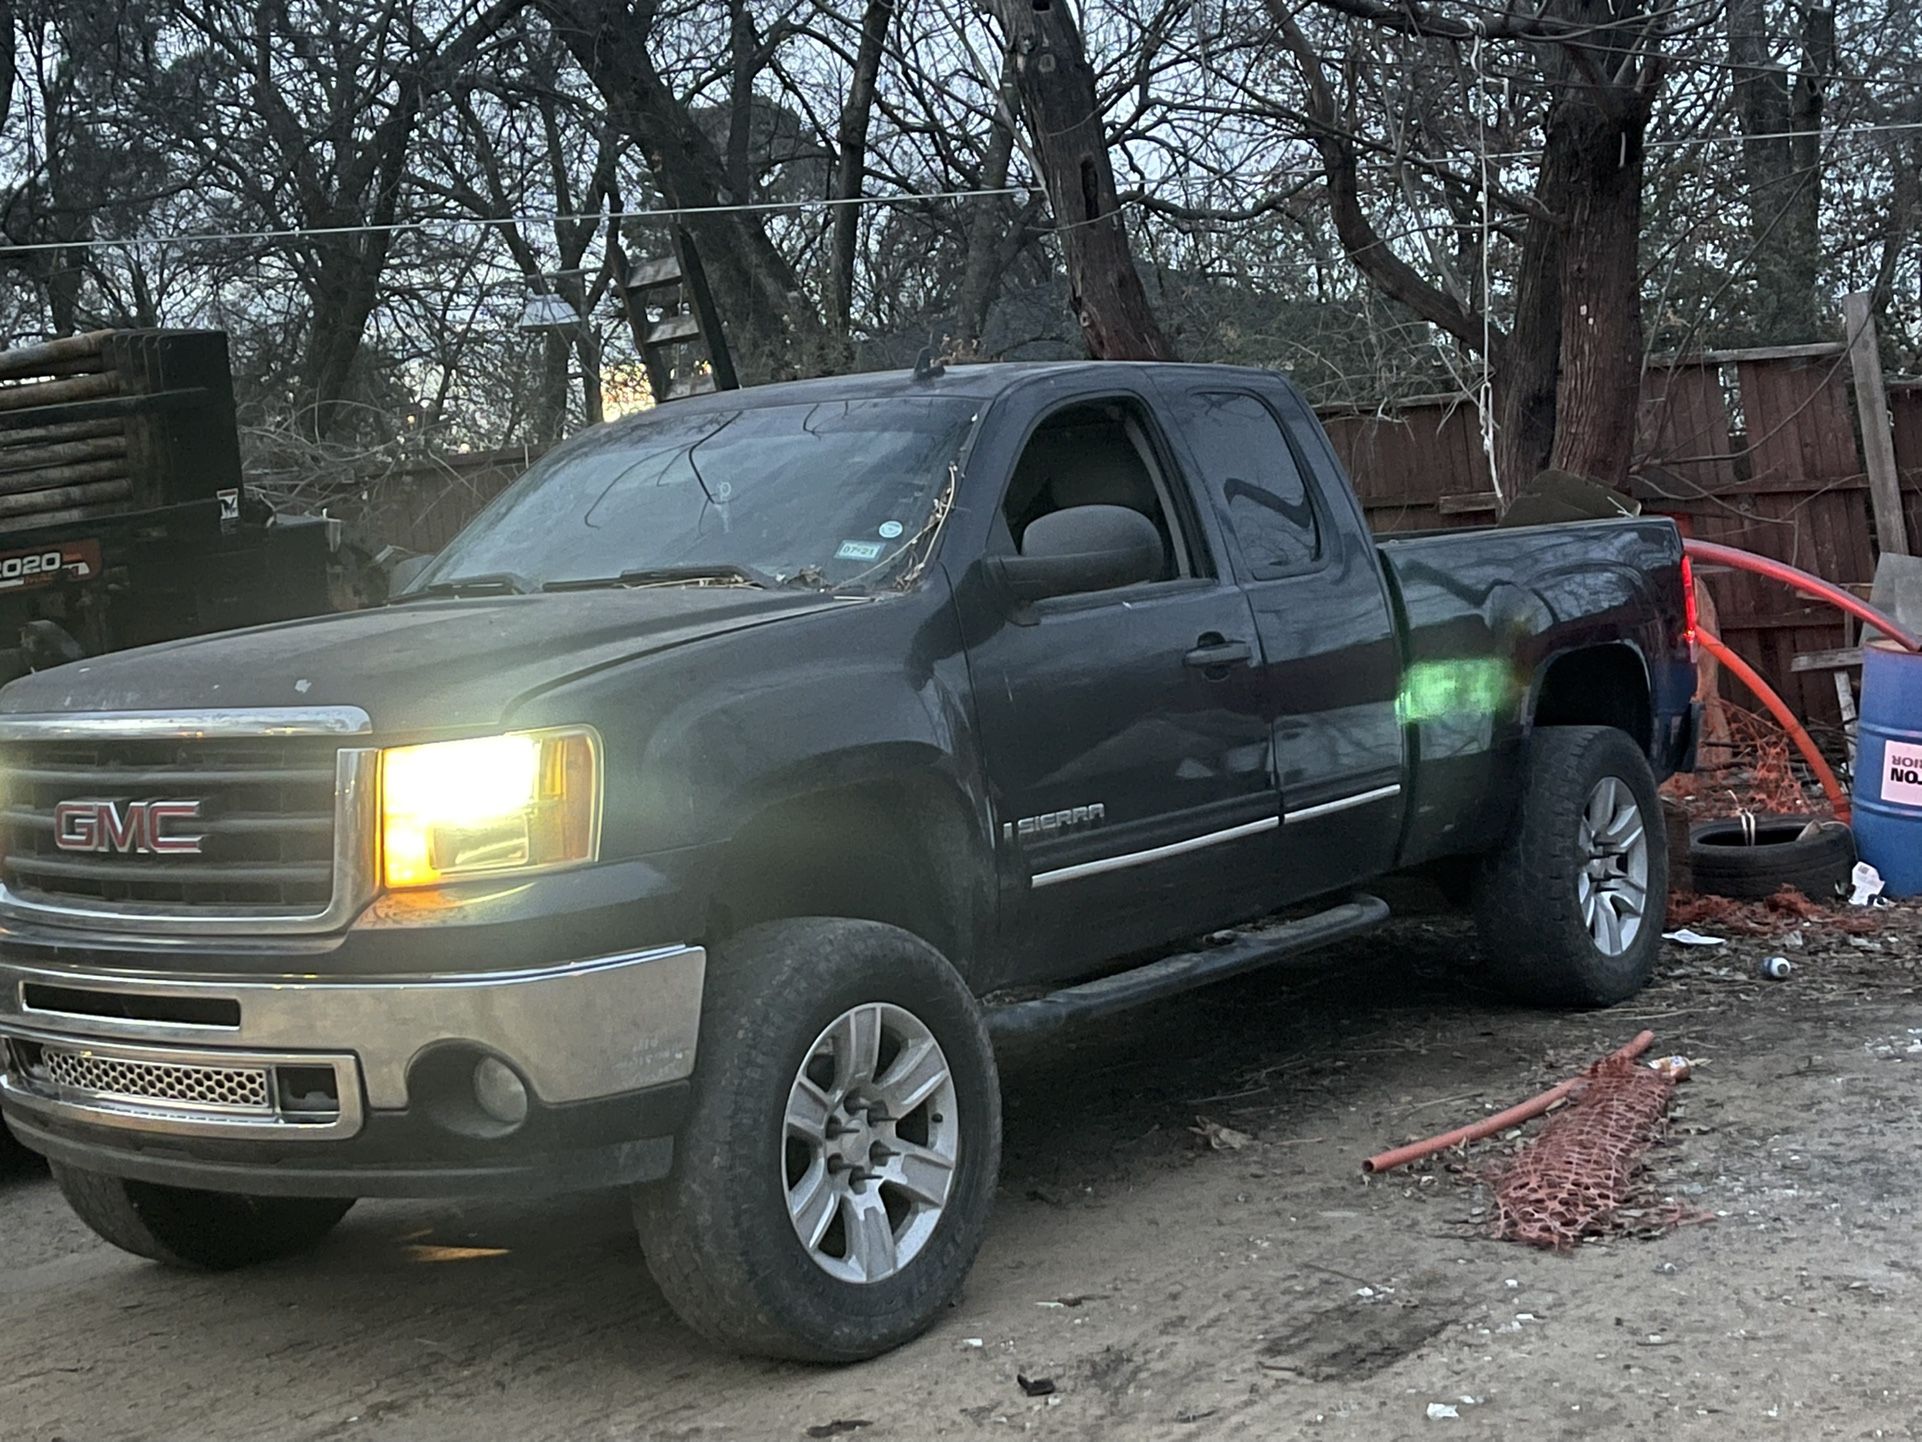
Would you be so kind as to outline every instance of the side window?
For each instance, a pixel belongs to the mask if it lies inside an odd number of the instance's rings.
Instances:
[[[1015,468],[1003,504],[1003,518],[1018,549],[1028,526],[1041,516],[1069,507],[1097,504],[1117,505],[1140,512],[1153,523],[1163,539],[1165,557],[1162,581],[1196,575],[1198,571],[1167,489],[1168,484],[1139,413],[1130,403],[1118,400],[1076,404],[1047,416],[1030,437]]]
[[[1293,571],[1316,560],[1321,554],[1320,526],[1304,478],[1282,428],[1268,407],[1253,395],[1235,392],[1200,392],[1192,395],[1188,415],[1189,437],[1207,479],[1227,505],[1229,518],[1255,579],[1266,579]]]

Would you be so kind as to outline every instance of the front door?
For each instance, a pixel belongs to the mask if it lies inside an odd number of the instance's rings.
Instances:
[[[1001,611],[970,626],[969,662],[995,818],[1011,956],[1023,981],[1069,976],[1107,958],[1161,945],[1259,906],[1279,819],[1254,617],[1242,591],[1215,561],[1150,410],[1138,394],[1068,400],[1040,418],[1008,483],[992,546],[1013,550],[1026,524],[1052,508],[1096,503],[1130,506],[1153,519],[1167,546],[1165,573],[1149,583],[1019,605],[976,585],[971,606]]]

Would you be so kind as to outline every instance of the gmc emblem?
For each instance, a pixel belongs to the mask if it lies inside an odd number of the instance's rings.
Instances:
[[[170,829],[173,824],[198,819],[203,804],[197,800],[160,800],[127,802],[123,805],[110,801],[77,800],[58,803],[55,809],[55,843],[61,851],[158,855],[196,855],[202,853],[202,834],[181,835]]]

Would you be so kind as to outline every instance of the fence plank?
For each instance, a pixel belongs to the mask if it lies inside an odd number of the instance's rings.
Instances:
[[[1878,542],[1883,551],[1906,555],[1910,553],[1892,437],[1888,398],[1885,390],[1870,292],[1855,292],[1842,300],[1849,336],[1849,352],[1866,470],[1870,478],[1873,514]]]

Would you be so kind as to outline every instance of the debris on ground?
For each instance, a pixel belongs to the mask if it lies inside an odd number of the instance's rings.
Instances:
[[[1191,1133],[1206,1144],[1209,1149],[1217,1151],[1238,1151],[1244,1149],[1255,1140],[1247,1133],[1214,1121],[1204,1116],[1198,1116],[1195,1124],[1188,1129]]]
[[[1027,1396],[1036,1398],[1050,1396],[1056,1393],[1057,1387],[1053,1377],[1030,1378],[1024,1374],[1018,1374],[1016,1379],[1021,1389]]]
[[[1630,1205],[1642,1156],[1663,1135],[1665,1115],[1677,1081],[1670,1070],[1638,1066],[1628,1058],[1611,1056],[1590,1067],[1575,1089],[1573,1105],[1554,1116],[1493,1180],[1497,1236],[1552,1250],[1567,1250],[1584,1239],[1620,1230],[1620,1214]],[[1677,1212],[1670,1225],[1687,1219]]]
[[[1690,928],[1685,927],[1662,934],[1664,940],[1687,946],[1700,947],[1719,947],[1727,944],[1726,938],[1712,936],[1697,932]]]
[[[1850,935],[1865,935],[1881,929],[1882,921],[1873,912],[1866,914],[1841,910],[1815,901],[1787,885],[1761,901],[1744,901],[1723,896],[1688,892],[1671,893],[1666,922],[1678,931],[1691,931],[1699,927],[1751,935],[1774,935],[1790,925],[1802,924]]]

